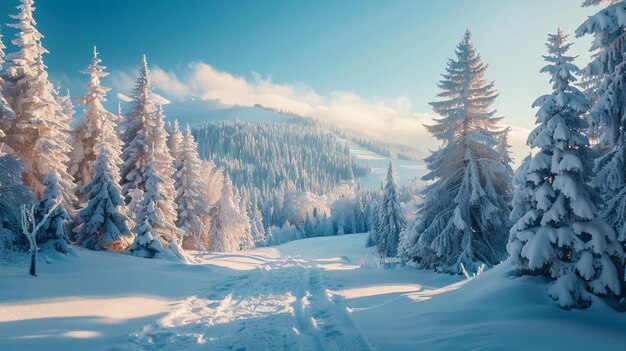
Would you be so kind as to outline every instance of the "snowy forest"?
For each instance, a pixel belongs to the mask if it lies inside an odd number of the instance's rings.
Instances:
[[[139,60],[131,96],[118,102],[104,55],[94,46],[81,71],[88,84],[71,92],[50,79],[44,35],[38,30],[34,0],[20,0],[10,18],[15,37],[0,37],[0,315],[33,317],[14,305],[20,295],[35,300],[50,288],[51,298],[98,296],[166,296],[168,301],[184,301],[179,310],[172,310],[156,323],[138,319],[108,346],[113,329],[92,337],[85,327],[56,340],[58,347],[22,344],[0,332],[0,350],[237,350],[520,349],[504,336],[489,339],[469,326],[475,340],[450,329],[473,325],[470,317],[444,317],[463,312],[491,316],[497,334],[510,336],[546,316],[564,324],[569,335],[585,320],[602,324],[588,343],[573,339],[562,344],[539,324],[530,329],[521,349],[586,349],[590,345],[617,351],[624,344],[624,313],[626,311],[626,0],[585,0],[581,7],[596,11],[576,28],[556,28],[546,35],[537,78],[543,83],[543,95],[525,97],[535,114],[522,160],[512,157],[512,128],[497,108],[501,90],[490,78],[489,58],[483,58],[474,32],[459,33],[430,103],[434,116],[423,127],[438,146],[417,148],[276,107],[261,106],[280,120],[185,122],[185,116],[167,116],[166,105],[169,103],[156,85],[149,53]],[[589,63],[574,54],[577,38],[592,39]],[[386,321],[402,322],[401,338],[379,326]],[[92,274],[84,286],[66,279],[68,274]],[[72,343],[72,339],[101,340],[105,348]],[[0,319],[12,332],[19,317]],[[429,319],[443,330],[422,331]],[[423,165],[424,173],[405,166],[406,161]],[[140,288],[116,290],[132,279]],[[409,181],[399,180],[398,173],[414,172]],[[365,177],[377,176],[375,184],[364,184]],[[175,289],[203,290],[183,295]],[[77,291],[64,294],[63,282]],[[92,295],[89,286],[105,286]]]

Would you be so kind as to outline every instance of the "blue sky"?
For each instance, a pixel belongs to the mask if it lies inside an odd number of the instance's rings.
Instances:
[[[598,9],[584,9],[579,6],[582,0],[436,0],[428,1],[318,0],[314,1],[102,0],[38,0],[36,15],[39,30],[45,35],[44,44],[51,53],[44,58],[52,77],[71,88],[73,96],[82,94],[81,85],[85,80],[78,71],[87,65],[93,45],[97,45],[104,63],[113,74],[107,85],[126,90],[138,67],[142,53],[147,53],[151,66],[163,73],[158,85],[176,82],[185,92],[162,91],[169,98],[181,98],[220,95],[224,90],[210,86],[210,94],[197,89],[198,63],[207,64],[214,72],[203,79],[210,79],[218,73],[247,81],[253,87],[272,85],[272,94],[291,89],[288,99],[295,100],[303,99],[316,110],[345,111],[343,103],[368,108],[371,113],[390,113],[387,108],[409,117],[423,118],[432,112],[428,104],[439,93],[435,85],[466,28],[472,29],[477,47],[490,67],[488,78],[495,80],[501,95],[496,107],[506,118],[504,123],[526,128],[532,128],[534,113],[529,106],[536,97],[548,90],[547,77],[539,74],[546,35],[561,26],[570,34],[589,15]],[[15,13],[16,0],[1,0],[0,5],[0,22],[11,22],[7,15]],[[582,55],[578,63],[583,65],[588,58],[589,38],[576,40],[575,53]],[[13,30],[2,26],[6,44],[13,37]],[[267,91],[262,89],[244,102],[249,102]],[[344,124],[359,117],[346,113]]]

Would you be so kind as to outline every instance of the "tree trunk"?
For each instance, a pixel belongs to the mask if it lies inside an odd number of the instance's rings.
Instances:
[[[35,249],[32,253],[31,258],[30,270],[29,272],[31,276],[37,276],[36,273],[36,266],[37,256],[37,252]]]

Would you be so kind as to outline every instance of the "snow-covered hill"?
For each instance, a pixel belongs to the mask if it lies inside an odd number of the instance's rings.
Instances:
[[[560,310],[547,296],[544,285],[532,283],[533,278],[511,278],[508,265],[503,264],[470,281],[406,267],[392,269],[372,268],[373,250],[362,246],[366,235],[359,234],[300,240],[272,248],[263,248],[232,254],[212,254],[202,257],[199,264],[191,265],[76,249],[76,256],[41,264],[39,278],[26,275],[26,266],[0,267],[0,350],[92,350],[123,351],[136,350],[445,350],[589,350],[602,343],[604,350],[622,350],[626,342],[626,319],[597,300],[589,310],[569,311]]]
[[[360,162],[365,163],[372,171],[365,176],[357,178],[363,187],[373,189],[381,187],[381,182],[385,179],[389,161],[393,162],[396,171],[397,181],[399,185],[408,185],[414,182],[417,185],[422,184],[421,177],[427,172],[423,162],[386,157],[346,139],[342,139],[342,142],[346,143],[350,151],[351,156]]]
[[[189,100],[185,101],[178,101],[172,102],[164,106],[165,112],[169,119],[178,119],[182,126],[188,123],[192,126],[205,123],[219,121],[230,121],[239,120],[253,122],[268,121],[275,122],[283,120],[289,116],[257,106],[235,106],[225,105],[213,100]]]
[[[294,116],[278,111],[264,108],[260,106],[228,106],[212,100],[189,100],[172,102],[164,106],[166,114],[170,120],[177,119],[181,125],[189,124],[193,126],[212,122],[240,120],[250,122],[281,122]],[[353,157],[372,168],[371,174],[360,178],[361,185],[367,188],[378,188],[385,175],[389,158],[347,139],[340,139],[347,144]],[[391,158],[397,170],[398,180],[400,185],[408,184],[415,179],[419,179],[425,172],[423,162]],[[368,138],[359,134],[354,134],[361,138]]]

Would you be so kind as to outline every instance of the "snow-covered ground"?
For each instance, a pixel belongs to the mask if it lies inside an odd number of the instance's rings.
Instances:
[[[570,312],[559,309],[546,295],[546,284],[535,284],[535,278],[511,278],[507,264],[503,264],[470,281],[405,267],[393,269],[374,268],[373,250],[362,247],[366,236],[359,234],[299,240],[272,248],[262,248],[239,253],[205,255],[199,264],[191,265],[76,249],[76,256],[41,265],[37,279],[26,275],[26,267],[0,267],[0,350],[101,350],[116,351],[139,350],[384,350],[586,350],[590,349],[623,350],[626,343],[626,318],[597,300],[590,309]]]
[[[426,174],[426,169],[424,163],[416,161],[398,159],[385,157],[367,148],[360,146],[353,142],[345,139],[341,139],[348,147],[352,156],[356,159],[368,165],[371,169],[371,173],[359,179],[360,184],[366,188],[380,188],[382,180],[385,178],[389,161],[392,161],[396,170],[397,181],[399,185],[409,185],[414,179],[418,185],[422,184],[421,177]]]

